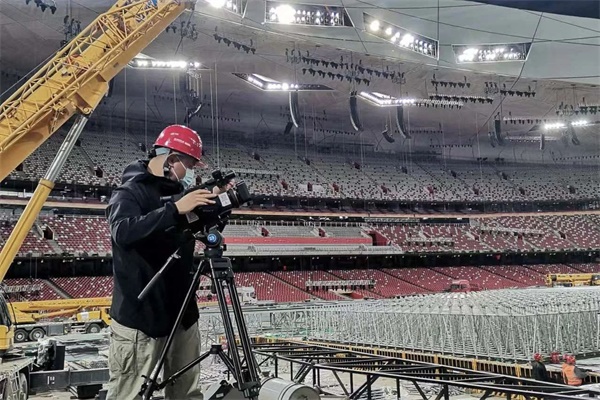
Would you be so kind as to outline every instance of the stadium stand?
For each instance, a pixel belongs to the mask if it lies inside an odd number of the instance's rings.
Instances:
[[[569,264],[569,266],[579,271],[586,273],[600,273],[600,267],[598,264],[586,263],[584,264]]]
[[[280,224],[236,221],[225,229],[226,243],[237,248],[245,249],[249,246],[257,246],[268,255],[275,254],[285,248],[290,249],[299,246],[309,245],[333,252],[338,252],[362,247],[363,251],[388,251],[393,244],[394,249],[408,253],[459,253],[517,251],[537,251],[588,250],[600,247],[600,227],[595,223],[596,214],[583,215],[553,216],[509,216],[490,218],[470,217],[467,223],[441,224],[423,223],[409,223],[362,225],[351,224],[343,226],[334,223],[315,225],[306,225],[299,223]],[[19,253],[21,257],[60,254],[70,254],[78,256],[110,256],[111,248],[110,237],[106,218],[82,216],[45,215],[40,217],[28,235]],[[4,214],[0,220],[0,245],[9,236],[16,222],[16,216]],[[375,232],[383,238],[384,243],[375,242],[366,232]],[[195,250],[199,253],[205,248],[198,242]],[[43,239],[46,231],[50,231],[52,239]]]
[[[27,235],[20,249],[18,254],[22,256],[33,255],[40,255],[55,254],[56,252],[50,244],[38,235],[40,234],[35,225]],[[17,220],[12,220],[2,219],[0,222],[0,245],[4,245],[4,243],[13,230]]]
[[[41,221],[53,230],[55,242],[62,248],[65,253],[81,255],[85,254],[92,255],[104,255],[111,252],[111,247],[110,234],[106,220],[104,218],[72,217],[64,216],[66,217],[44,218]]]
[[[280,302],[298,302],[307,300],[312,297],[304,291],[289,284],[268,273],[256,272],[243,272],[235,274],[236,285],[242,287],[254,287],[256,294],[258,300],[274,300]]]
[[[287,272],[281,271],[273,272],[273,276],[274,276],[281,280],[286,282],[295,287],[303,291],[306,291],[306,281],[337,281],[341,279],[324,271],[291,271]],[[321,299],[328,300],[339,300],[342,298],[333,293],[325,290],[320,290],[318,291],[311,291],[312,295]]]
[[[73,298],[103,297],[112,295],[113,285],[112,277],[108,276],[93,276],[89,277],[67,277],[51,278],[51,281],[61,289],[63,290]]]
[[[259,154],[240,144],[228,147],[220,145],[218,153],[208,140],[204,145],[208,152],[204,159],[207,166],[202,175],[216,167],[236,170],[241,178],[249,182],[252,193],[273,196],[297,196],[310,197],[416,201],[511,201],[597,199],[600,185],[600,174],[584,166],[540,165],[479,163],[453,160],[400,162],[388,154],[365,154],[361,158],[320,154],[301,157],[291,148],[272,148],[261,150]],[[75,147],[58,182],[106,186],[118,185],[124,165],[144,156],[137,144],[145,139],[114,132],[87,131],[82,137],[81,146]],[[45,142],[24,164],[23,171],[14,171],[9,179],[36,180],[45,173],[65,134],[58,133]],[[102,178],[96,176],[96,168],[102,169]]]
[[[16,301],[30,301],[53,300],[63,298],[52,286],[50,282],[42,279],[34,278],[17,278],[15,279],[6,279],[2,282],[7,286],[15,286],[28,285],[42,288],[38,291],[26,292],[17,292],[18,296],[11,298]]]
[[[442,274],[444,274],[454,279],[466,279],[473,283],[478,284],[481,288],[490,290],[495,289],[521,287],[525,287],[526,284],[508,279],[499,275],[478,267],[466,266],[461,267],[434,267],[433,270]]]
[[[338,277],[347,280],[367,280],[371,279],[375,280],[375,287],[369,291],[380,297],[391,298],[397,296],[422,293],[426,292],[426,290],[378,270],[334,270],[329,272]]]
[[[445,275],[428,268],[393,268],[384,270],[387,273],[416,287],[422,288],[423,292],[439,292],[449,288],[452,280],[448,275]]]
[[[82,142],[81,150],[89,157],[94,167],[99,167],[102,171],[105,185],[112,186],[118,186],[121,182],[122,173],[125,167],[133,161],[144,157],[143,153],[137,145],[133,137],[124,133],[120,134],[95,133],[93,134],[86,134]]]
[[[539,273],[545,276],[546,275],[551,273],[572,274],[582,272],[569,265],[560,264],[550,265],[545,265],[538,264],[534,265],[528,265],[524,267]]]
[[[253,287],[258,301],[299,302],[310,300],[340,300],[368,298],[391,298],[399,296],[407,296],[448,290],[453,280],[466,279],[478,285],[484,290],[541,286],[545,285],[545,275],[551,273],[567,273],[600,272],[600,264],[571,264],[494,266],[422,267],[375,269],[350,269],[259,272],[235,272],[235,278],[237,287]],[[111,276],[83,276],[81,277],[59,277],[47,279],[29,278],[5,279],[6,286],[32,285],[41,285],[41,291],[10,293],[9,299],[16,301],[58,299],[63,297],[78,298],[111,296],[113,284]],[[345,281],[374,280],[374,287],[369,289],[355,289],[342,290],[338,293],[332,290],[308,290],[306,281],[328,281],[339,282],[341,287]],[[210,300],[204,297],[198,301]]]
[[[480,267],[483,269],[512,281],[517,282],[526,286],[539,286],[545,284],[545,275],[536,271],[532,271],[521,266],[486,266]]]

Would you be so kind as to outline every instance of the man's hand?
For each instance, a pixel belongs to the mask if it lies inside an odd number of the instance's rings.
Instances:
[[[215,201],[210,200],[218,195],[204,189],[201,189],[187,194],[175,203],[179,214],[186,214],[188,213],[197,207],[200,206],[215,204]]]
[[[216,185],[213,189],[213,193],[218,195],[227,191],[235,186],[235,180],[231,180],[225,187],[216,187]]]

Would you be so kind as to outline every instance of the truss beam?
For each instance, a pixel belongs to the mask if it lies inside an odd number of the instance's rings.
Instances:
[[[502,393],[508,398],[519,396],[561,400],[578,400],[600,396],[600,392],[583,387],[575,388],[563,385],[504,375],[482,372],[442,365],[419,362],[399,358],[375,356],[364,353],[328,348],[324,346],[287,343],[278,345],[255,345],[255,352],[258,357],[275,358],[280,362],[284,361],[290,363],[290,370],[299,367],[305,377],[306,368],[316,373],[319,380],[319,374],[325,371],[332,372],[340,383],[339,374],[362,375],[366,377],[366,382],[355,390],[348,390],[345,385],[340,384],[341,388],[352,399],[358,398],[363,394],[370,391],[373,383],[380,378],[388,378],[413,383],[424,400],[428,399],[419,383],[442,385],[442,390],[435,400],[448,399],[450,387],[482,391],[482,400],[494,393]]]

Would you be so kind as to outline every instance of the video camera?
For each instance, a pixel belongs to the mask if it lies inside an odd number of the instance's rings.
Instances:
[[[215,204],[198,207],[187,214],[187,219],[191,230],[195,233],[202,232],[206,232],[213,226],[221,224],[230,213],[233,208],[238,208],[247,203],[252,199],[248,188],[244,181],[239,181],[233,187],[214,198]],[[224,174],[219,170],[212,171],[212,178],[200,185],[187,190],[184,195],[198,190],[205,189],[212,192],[215,187],[226,187],[236,176],[233,171],[229,171]]]

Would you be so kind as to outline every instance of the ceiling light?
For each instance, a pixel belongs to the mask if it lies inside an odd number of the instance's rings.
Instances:
[[[461,107],[465,104],[459,101],[443,100],[418,99],[414,98],[397,98],[377,92],[369,92],[363,91],[358,94],[358,97],[370,103],[379,107],[409,106],[417,106],[421,105],[425,106],[430,105],[439,105],[457,107]]]
[[[129,62],[128,66],[133,68],[140,69],[159,69],[182,70],[196,70],[205,69],[200,62],[191,61],[173,60],[158,60],[150,58],[138,57]]]
[[[249,83],[259,89],[266,91],[277,91],[281,92],[298,91],[329,91],[334,90],[327,86],[319,84],[297,84],[282,82],[257,74],[232,73],[233,75]]]
[[[366,32],[395,45],[405,50],[409,50],[423,55],[437,59],[438,57],[439,42],[438,41],[413,32],[410,32],[405,29],[388,22],[376,18],[366,13],[363,13],[363,19]]]
[[[584,120],[577,120],[572,122],[571,125],[575,127],[579,127],[588,125],[588,121]]]
[[[547,130],[552,130],[556,129],[565,128],[565,126],[563,123],[557,122],[559,123],[548,123],[544,125],[544,129]]]
[[[276,8],[275,10],[275,14],[277,18],[278,22],[285,24],[289,24],[295,21],[295,16],[296,10],[290,5],[284,4],[286,5],[281,5]]]
[[[413,44],[415,39],[413,35],[407,33],[403,36],[401,42],[400,40],[400,45],[404,47],[408,47],[412,44]]]
[[[265,23],[273,23],[297,25],[318,26],[322,26],[326,25],[330,26],[341,27],[345,26],[352,27],[352,22],[343,7],[293,3],[292,5],[275,1],[267,1],[266,8]]]
[[[207,0],[208,3],[212,6],[216,8],[221,8],[225,6],[226,2],[226,0]]]
[[[369,25],[369,29],[373,32],[375,32],[379,31],[380,27],[380,22],[377,20],[373,20]]]
[[[218,9],[222,9],[241,15],[246,6],[247,0],[204,0],[211,6]]]
[[[469,45],[452,45],[457,64],[466,63],[485,63],[494,62],[517,61],[526,61],[532,43],[515,43],[517,44]]]

